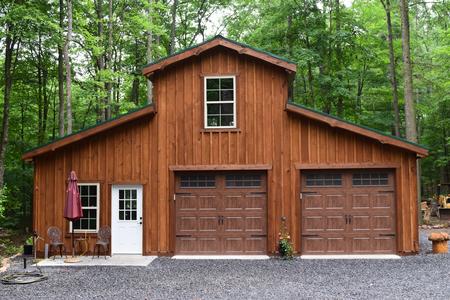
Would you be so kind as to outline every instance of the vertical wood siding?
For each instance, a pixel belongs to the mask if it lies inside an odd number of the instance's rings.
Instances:
[[[265,164],[273,166],[268,172],[268,247],[270,254],[276,251],[281,216],[286,216],[296,252],[300,250],[300,170],[295,165],[308,164],[350,165],[367,164],[396,165],[396,174],[398,249],[402,254],[418,251],[416,162],[415,155],[327,125],[288,113],[284,110],[288,88],[287,75],[282,69],[223,49],[216,49],[167,68],[154,78],[154,95],[157,108],[157,115],[127,124],[45,155],[35,157],[34,228],[44,237],[48,227],[54,225],[61,227],[68,234],[69,224],[63,219],[64,197],[67,173],[72,169],[76,171],[81,182],[99,182],[101,187],[100,224],[111,224],[110,189],[113,184],[138,183],[144,186],[143,214],[144,218],[144,254],[169,254],[174,251],[173,238],[173,217],[172,196],[174,185],[174,174],[168,168],[173,165],[206,165]],[[209,131],[203,130],[203,76],[220,74],[235,75],[237,92],[237,130]]]

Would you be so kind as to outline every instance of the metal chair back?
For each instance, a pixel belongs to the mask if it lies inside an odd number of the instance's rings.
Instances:
[[[58,227],[52,226],[48,228],[47,234],[50,240],[50,243],[53,244],[57,244],[62,243],[61,236],[61,231]]]

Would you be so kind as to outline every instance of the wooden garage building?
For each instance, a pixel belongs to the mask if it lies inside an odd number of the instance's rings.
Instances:
[[[112,253],[135,253],[147,255],[202,254],[276,254],[281,217],[285,216],[296,254],[409,254],[418,252],[417,159],[428,154],[424,147],[331,116],[291,102],[288,98],[288,90],[296,71],[294,62],[218,36],[210,40],[144,67],[143,74],[154,83],[154,103],[135,111],[31,150],[23,155],[24,160],[33,161],[35,169],[34,180],[33,227],[43,237],[50,225],[62,228],[68,247],[70,225],[63,217],[66,179],[70,169],[78,174],[84,217],[74,224],[76,232],[94,237],[100,225],[112,226]]]

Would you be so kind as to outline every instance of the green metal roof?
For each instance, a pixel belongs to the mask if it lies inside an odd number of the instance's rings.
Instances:
[[[199,47],[212,41],[216,39],[222,39],[240,46],[248,48],[253,50],[270,56],[277,59],[287,62],[288,63],[295,64],[297,63],[288,59],[277,55],[258,48],[250,46],[246,44],[229,39],[224,37],[220,35],[217,35],[213,37],[202,42],[186,48],[180,50],[172,54],[147,64],[142,67],[142,69],[161,62],[171,57],[178,55],[195,48]]]
[[[377,129],[372,128],[367,126],[354,123],[336,116],[331,115],[319,110],[314,109],[298,103],[296,103],[289,99],[288,104],[290,104],[309,111],[328,117],[336,120],[342,122],[365,129],[384,136],[395,139],[402,142],[422,148],[426,150],[430,150],[429,148],[420,144],[412,142],[403,138],[399,137],[389,134]]]

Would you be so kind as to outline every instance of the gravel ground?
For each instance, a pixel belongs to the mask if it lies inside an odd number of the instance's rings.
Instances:
[[[58,269],[49,267],[43,271],[50,276],[47,281],[23,286],[17,285],[0,285],[0,299],[34,299],[38,298],[53,299],[91,299],[95,298],[120,299],[259,299],[285,298],[382,299],[450,299],[450,255],[431,255],[427,252],[432,248],[426,238],[427,232],[421,233],[422,247],[421,255],[405,257],[400,260],[304,260],[296,259],[289,261],[274,259],[259,261],[201,260],[187,261],[164,258],[155,259],[148,267],[86,267]],[[10,271],[20,267],[20,262],[16,262]]]

